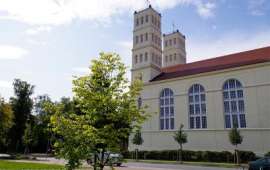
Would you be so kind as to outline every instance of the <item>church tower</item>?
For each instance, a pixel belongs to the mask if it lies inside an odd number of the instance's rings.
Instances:
[[[131,71],[132,75],[132,80],[137,79],[141,79],[145,83],[149,82],[153,78],[159,74],[160,74],[162,65],[162,60],[161,27],[161,14],[156,11],[149,4],[149,7],[141,11],[134,11],[134,23],[133,38],[132,61],[132,67]]]
[[[163,34],[163,48],[164,46],[163,53],[163,67],[166,67],[181,64],[186,64],[186,57],[185,40],[185,36],[180,33],[179,30],[178,30],[168,34]]]

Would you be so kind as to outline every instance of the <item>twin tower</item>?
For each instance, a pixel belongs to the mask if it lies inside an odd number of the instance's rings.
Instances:
[[[185,36],[181,34],[178,30],[168,34],[163,34],[162,38],[161,25],[161,14],[154,10],[150,4],[148,8],[141,11],[134,11],[134,23],[133,38],[132,61],[132,80],[137,79],[141,79],[145,83],[149,82],[155,77],[161,73],[163,68],[180,64],[186,64]]]

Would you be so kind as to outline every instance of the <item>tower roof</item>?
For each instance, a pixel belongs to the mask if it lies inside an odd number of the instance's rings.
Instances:
[[[148,8],[142,9],[144,10],[134,11],[134,14],[138,14],[150,9],[154,11],[156,13],[161,16],[161,13],[160,13],[153,8],[151,7],[153,6],[149,5]]]

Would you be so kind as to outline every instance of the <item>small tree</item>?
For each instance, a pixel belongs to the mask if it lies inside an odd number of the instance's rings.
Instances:
[[[142,144],[144,142],[142,137],[141,134],[140,130],[136,130],[136,132],[134,136],[132,141],[134,145],[137,145],[137,148],[135,150],[135,158],[137,162],[138,160],[138,146]]]
[[[76,78],[73,82],[74,99],[77,104],[78,110],[75,109],[67,114],[66,115],[64,105],[55,106],[51,105],[48,109],[55,113],[51,118],[51,124],[53,128],[53,132],[60,138],[55,142],[56,154],[60,157],[62,157],[68,160],[67,168],[72,170],[79,166],[81,160],[85,160],[91,153],[95,156],[94,167],[98,166],[102,170],[109,160],[105,152],[120,150],[120,144],[122,140],[127,138],[133,129],[139,128],[146,118],[148,114],[142,114],[145,112],[141,109],[138,109],[136,103],[136,98],[142,89],[142,85],[141,81],[133,81],[131,85],[125,76],[126,72],[126,68],[119,55],[108,53],[109,54],[101,53],[99,59],[93,60],[88,75]]]
[[[237,145],[241,144],[243,140],[243,138],[238,130],[236,125],[234,125],[234,126],[229,133],[229,139],[231,143],[231,144],[235,146],[235,153],[236,159],[236,163],[239,164],[239,154],[237,149]]]
[[[179,130],[174,134],[174,138],[175,140],[180,146],[178,154],[178,157],[181,164],[182,164],[182,154],[183,144],[187,143],[187,134],[183,132],[183,128],[184,126],[185,125],[181,124]]]

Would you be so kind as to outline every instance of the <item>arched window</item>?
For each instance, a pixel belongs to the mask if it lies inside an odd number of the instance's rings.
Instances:
[[[242,84],[237,80],[233,79],[230,79],[226,81],[223,86],[223,99],[224,103],[225,123],[225,127],[227,128],[231,128],[234,126],[238,127],[239,128],[246,128],[245,112],[244,97]]]
[[[160,95],[160,128],[161,130],[165,130],[174,129],[174,95],[172,90],[168,88],[164,88],[166,89],[163,89]]]
[[[206,108],[206,102],[205,91],[203,86],[198,84],[195,84],[191,86],[188,93],[189,99],[189,127],[192,129],[196,128],[197,129],[203,128],[207,128]]]

